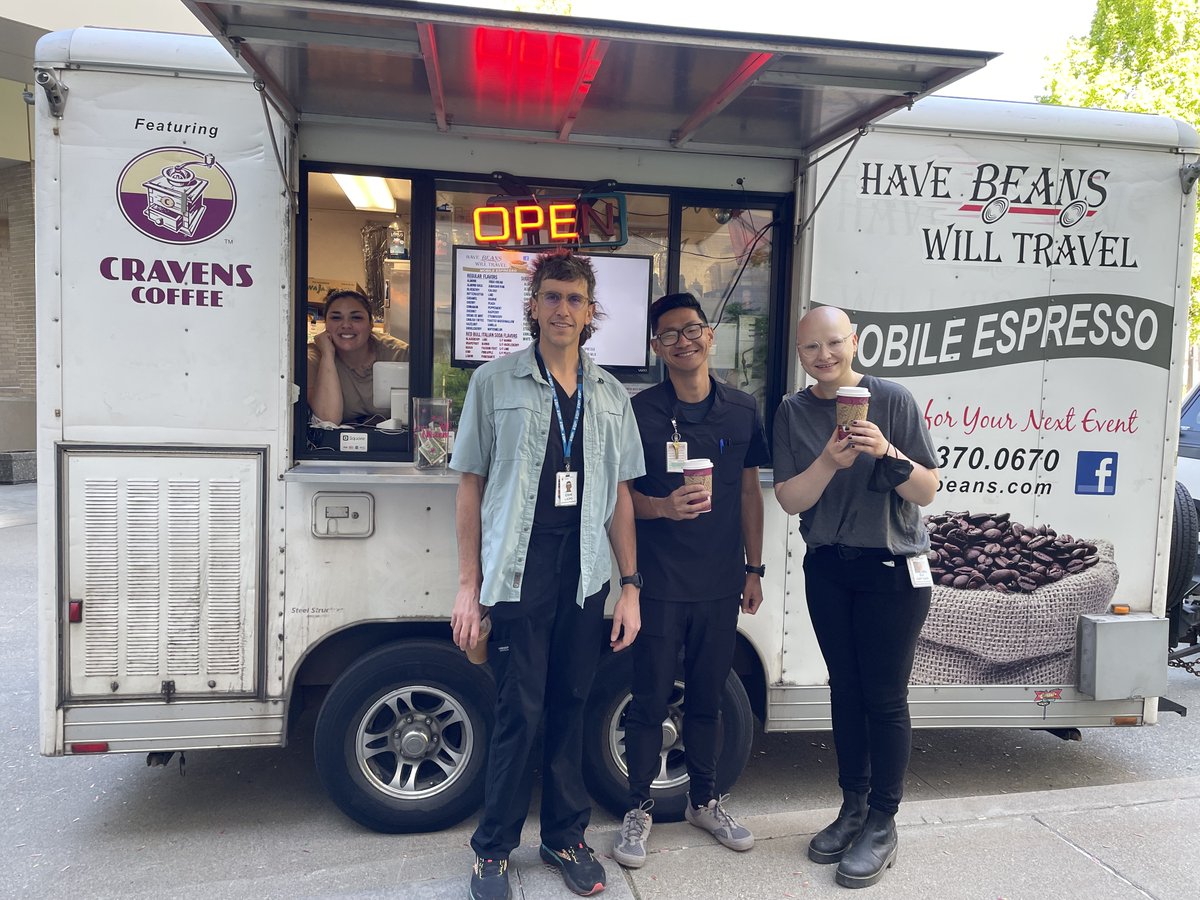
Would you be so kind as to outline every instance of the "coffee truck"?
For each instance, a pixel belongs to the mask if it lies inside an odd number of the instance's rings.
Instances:
[[[139,752],[158,765],[189,751],[284,746],[293,730],[311,725],[319,777],[338,807],[370,829],[395,832],[443,829],[477,809],[491,728],[492,676],[453,646],[448,621],[457,585],[451,433],[474,365],[529,340],[522,324],[529,256],[564,245],[594,260],[605,318],[589,351],[634,393],[663,376],[648,347],[647,301],[670,290],[692,290],[716,325],[715,374],[754,396],[769,427],[780,398],[806,384],[792,345],[797,318],[817,303],[844,307],[857,327],[862,370],[904,382],[926,414],[943,480],[931,508],[937,587],[910,694],[915,726],[1035,728],[1066,734],[1087,726],[1153,725],[1164,706],[1167,635],[1196,551],[1196,515],[1180,514],[1174,468],[1200,139],[1166,117],[927,96],[988,63],[989,53],[722,32],[403,3],[188,2],[212,37],[82,28],[45,35],[36,50],[40,751],[49,756]],[[764,603],[757,616],[741,618],[734,669],[725,687],[719,781],[726,788],[742,771],[755,731],[829,730],[828,677],[806,613],[798,522],[780,511],[765,470]],[[309,343],[324,329],[325,297],[339,287],[368,297],[372,330],[408,347],[369,387],[376,415],[344,423],[319,421],[308,405]],[[622,809],[629,656],[605,653],[590,702],[585,763],[591,792],[610,809]],[[680,816],[685,792],[682,679],[665,720],[656,816]]]

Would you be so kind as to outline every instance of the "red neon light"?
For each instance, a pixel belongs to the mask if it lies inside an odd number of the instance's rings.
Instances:
[[[553,115],[563,112],[585,71],[588,45],[582,37],[561,34],[555,35],[502,28],[481,27],[474,30],[475,65],[473,69],[475,100],[496,114],[498,121],[538,115]]]
[[[498,243],[507,242],[511,236],[511,229],[508,209],[503,207],[480,207],[475,209],[473,216],[475,238],[478,243]],[[502,232],[498,234],[487,234],[485,230],[484,217],[487,216],[498,218]]]

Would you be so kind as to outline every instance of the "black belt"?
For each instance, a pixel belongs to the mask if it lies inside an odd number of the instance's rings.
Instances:
[[[831,544],[829,545],[822,545],[814,549],[814,553],[826,555],[833,555],[844,561],[850,561],[859,559],[876,560],[894,559],[898,556],[886,548],[857,547],[843,544]]]

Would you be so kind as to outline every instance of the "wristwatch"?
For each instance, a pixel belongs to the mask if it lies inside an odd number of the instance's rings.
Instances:
[[[746,574],[755,574],[761,577],[765,577],[766,569],[765,564],[756,566],[747,564],[745,567]]]
[[[640,572],[636,572],[631,575],[621,577],[620,582],[620,586],[632,585],[640,590],[643,586],[643,580]]]

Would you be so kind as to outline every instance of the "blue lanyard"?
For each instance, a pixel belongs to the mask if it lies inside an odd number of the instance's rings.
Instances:
[[[571,451],[580,419],[583,402],[583,369],[581,360],[577,373],[577,387],[575,411],[572,427],[569,435],[567,434],[559,403],[554,379],[542,360],[539,350],[537,355],[544,368],[548,378],[551,382],[553,403],[559,427],[563,445],[565,471],[571,471]]]

